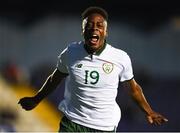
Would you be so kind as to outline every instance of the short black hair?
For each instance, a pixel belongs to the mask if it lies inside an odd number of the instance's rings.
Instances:
[[[108,14],[103,8],[95,6],[90,6],[92,7],[88,7],[82,14],[82,20],[83,20],[89,16],[90,15],[94,13],[97,13],[103,16],[106,21],[108,20]]]

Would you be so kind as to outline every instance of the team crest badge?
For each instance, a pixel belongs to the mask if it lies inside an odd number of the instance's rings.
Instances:
[[[113,68],[113,64],[111,63],[104,63],[103,66],[103,71],[108,74],[112,72]]]

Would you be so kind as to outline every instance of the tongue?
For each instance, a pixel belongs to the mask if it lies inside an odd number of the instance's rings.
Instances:
[[[99,39],[95,38],[90,39],[94,42],[98,42],[96,41]]]

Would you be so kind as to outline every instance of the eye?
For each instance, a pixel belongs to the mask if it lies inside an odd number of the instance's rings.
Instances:
[[[104,28],[104,24],[102,23],[97,23],[97,27],[102,28]]]
[[[87,28],[89,29],[93,27],[93,24],[91,23],[87,23],[86,25],[86,29]]]

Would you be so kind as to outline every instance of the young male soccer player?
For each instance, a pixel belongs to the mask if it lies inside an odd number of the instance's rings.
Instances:
[[[63,78],[66,78],[66,83],[65,90],[64,99],[59,105],[59,109],[63,112],[64,116],[60,124],[60,131],[64,132],[68,132],[72,131],[77,132],[85,131],[86,132],[115,131],[116,128],[120,120],[121,114],[120,108],[116,102],[117,90],[119,82],[124,82],[124,84],[130,88],[130,94],[139,105],[140,108],[145,112],[148,121],[152,124],[159,125],[167,121],[165,117],[154,111],[152,109],[146,100],[144,96],[141,88],[135,80],[133,74],[132,66],[131,61],[127,53],[119,49],[113,47],[106,42],[107,32],[107,23],[108,17],[107,13],[104,9],[97,7],[90,7],[83,12],[82,17],[82,32],[84,37],[84,41],[76,42],[69,44],[65,50],[61,53],[58,59],[57,67],[52,74],[48,77],[46,81],[40,90],[35,96],[31,97],[27,97],[20,99],[19,104],[26,110],[30,110],[36,107],[41,101],[44,98],[56,88]]]

